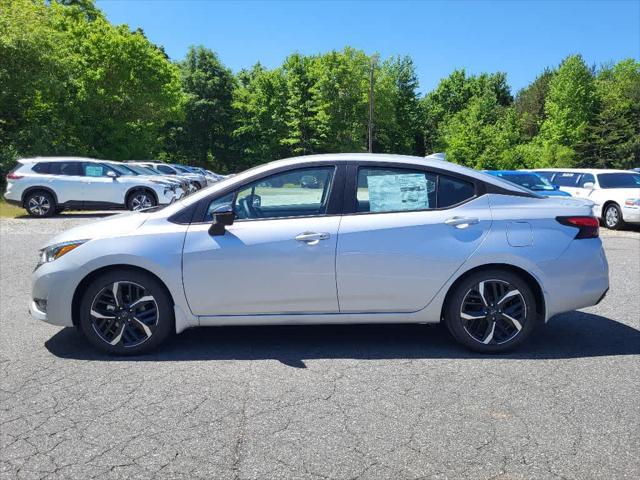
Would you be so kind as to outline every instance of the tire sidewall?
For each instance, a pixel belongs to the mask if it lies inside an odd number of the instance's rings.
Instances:
[[[128,195],[126,205],[128,210],[133,211],[133,207],[132,203],[136,195],[143,194],[147,195],[150,199],[152,204],[150,208],[157,206],[157,202],[154,195],[147,190],[142,188],[134,190]]]
[[[148,352],[156,348],[168,338],[175,330],[173,305],[170,299],[169,293],[164,285],[151,275],[138,271],[125,269],[105,273],[93,279],[82,295],[80,303],[78,322],[78,328],[92,345],[110,354],[121,355],[135,355]],[[96,295],[105,287],[117,281],[134,282],[144,287],[155,299],[158,307],[158,324],[150,339],[135,347],[124,347],[120,345],[113,346],[102,340],[93,327],[90,315],[91,305]]]
[[[38,218],[45,218],[53,216],[57,211],[57,205],[53,196],[49,192],[42,190],[34,190],[28,194],[25,198],[24,203],[24,207],[29,215]],[[47,213],[43,215],[38,215],[32,212],[28,207],[30,199],[37,196],[42,196],[47,198],[50,204],[50,207]]]
[[[503,270],[485,270],[471,275],[458,284],[447,302],[445,310],[445,322],[449,330],[455,339],[471,350],[483,353],[500,353],[514,348],[526,340],[534,329],[537,321],[537,315],[535,297],[529,285],[519,275]],[[504,281],[518,289],[522,295],[526,305],[527,314],[522,329],[515,338],[503,344],[497,345],[485,345],[472,338],[463,327],[463,321],[460,317],[460,311],[463,300],[469,290],[481,281],[494,279]]]
[[[606,207],[603,217],[603,222],[606,228],[614,230],[619,229],[623,225],[621,209],[615,204],[611,204]],[[607,224],[607,214],[610,209],[614,209],[617,213],[618,221],[615,225],[611,226]]]

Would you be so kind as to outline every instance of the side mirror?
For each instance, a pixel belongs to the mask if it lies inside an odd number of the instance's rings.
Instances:
[[[111,178],[115,180],[119,175],[115,172],[111,170],[109,170],[106,172],[106,176]]]
[[[593,182],[586,182],[583,184],[583,188],[591,190],[595,187],[593,186],[595,186]]]
[[[224,235],[226,229],[225,227],[233,224],[235,219],[235,213],[233,209],[233,205],[229,203],[219,206],[213,213],[213,222],[208,231],[210,235],[215,236],[219,236]]]

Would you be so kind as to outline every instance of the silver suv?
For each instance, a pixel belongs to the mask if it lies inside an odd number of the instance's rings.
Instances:
[[[75,157],[38,157],[18,160],[18,164],[7,176],[7,185],[4,197],[8,202],[25,208],[30,215],[38,217],[47,217],[66,209],[89,210],[123,208],[131,210],[140,210],[158,205],[170,204],[180,196],[177,184],[145,177],[122,175],[106,161]]]

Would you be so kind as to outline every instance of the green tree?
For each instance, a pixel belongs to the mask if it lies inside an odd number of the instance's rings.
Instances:
[[[517,114],[520,120],[524,140],[529,140],[533,138],[539,133],[540,127],[545,119],[545,103],[549,88],[549,83],[554,73],[551,69],[545,69],[531,84],[520,91],[516,96],[514,103]]]
[[[581,56],[575,55],[566,58],[561,64],[556,73],[549,82],[549,90],[545,104],[545,110],[546,118],[541,127],[540,135],[542,139],[567,147],[574,148],[579,143],[585,140],[588,126],[593,120],[597,106],[597,99],[593,73],[587,66]]]
[[[224,67],[214,52],[201,46],[190,47],[185,59],[180,63],[181,83],[186,99],[184,103],[184,121],[171,125],[166,140],[167,150],[170,156],[179,161],[220,170],[226,170],[233,160],[232,148],[233,116],[233,93],[236,81],[228,68]]]
[[[598,72],[595,84],[599,105],[598,111],[593,120],[588,126],[586,138],[577,148],[580,155],[578,165],[605,168],[628,168],[640,165],[640,63],[632,59],[628,59],[611,66],[606,66]]]

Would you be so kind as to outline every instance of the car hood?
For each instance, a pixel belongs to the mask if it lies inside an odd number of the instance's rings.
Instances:
[[[113,237],[129,233],[142,226],[149,217],[151,213],[137,212],[128,212],[108,217],[98,221],[72,228],[61,233],[51,239],[40,248],[42,248],[59,243],[71,241]]]

